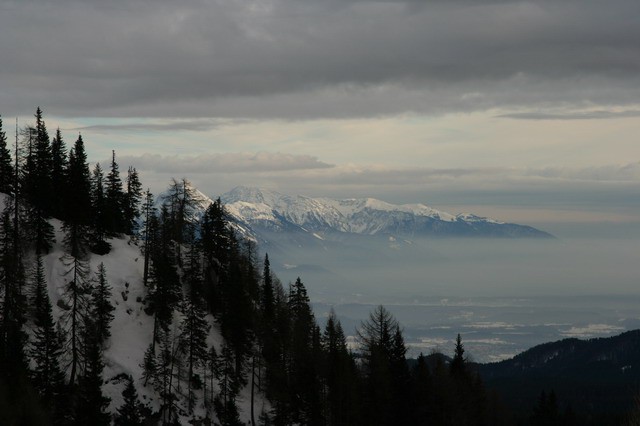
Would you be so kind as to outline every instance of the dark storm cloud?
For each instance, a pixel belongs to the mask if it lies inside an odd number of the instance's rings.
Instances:
[[[68,0],[0,2],[0,96],[2,107],[26,114],[37,104],[63,115],[280,117],[293,118],[358,116],[391,114],[408,111],[429,112],[469,111],[500,107],[612,105],[621,106],[636,104],[640,91],[639,2],[619,0],[607,2],[591,1],[353,1],[288,0],[222,1],[187,0],[179,2],[141,0],[108,2]]]

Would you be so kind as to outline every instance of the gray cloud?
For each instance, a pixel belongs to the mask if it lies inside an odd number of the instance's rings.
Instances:
[[[556,113],[542,112],[529,112],[502,114],[497,116],[503,118],[507,118],[529,120],[583,120],[604,119],[629,118],[640,117],[640,110],[614,111],[598,110],[600,111],[570,112],[560,112]]]
[[[111,124],[103,124],[72,128],[67,130],[89,130],[96,133],[109,133],[113,131],[135,132],[140,131],[153,131],[157,132],[172,131],[182,131],[182,130],[199,132],[212,130],[223,124],[220,121],[211,119],[195,119],[191,120],[173,120],[161,122],[138,122]]]
[[[16,2],[4,0],[0,5],[0,57],[4,58],[0,74],[2,105],[20,113],[30,113],[38,103],[58,115],[249,117],[299,118],[391,114],[409,111],[436,113],[494,108],[558,106],[573,108],[588,105],[634,105],[640,94],[639,27],[640,2],[621,0],[606,2],[569,0],[564,2],[446,1],[338,1],[258,0],[242,2],[187,0],[180,2],[142,0],[107,2],[69,0]]]
[[[138,170],[164,174],[193,174],[250,173],[277,172],[322,169],[330,168],[334,166],[318,160],[315,156],[296,155],[277,153],[260,152],[255,154],[245,153],[203,154],[195,156],[166,156],[155,154],[144,154],[140,156],[123,156],[118,158],[118,163],[134,165]]]

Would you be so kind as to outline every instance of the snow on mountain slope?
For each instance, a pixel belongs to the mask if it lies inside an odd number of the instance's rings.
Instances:
[[[312,198],[301,196],[291,196],[272,191],[243,187],[238,187],[225,194],[221,198],[228,212],[235,221],[246,225],[251,228],[261,228],[273,231],[283,231],[295,228],[305,232],[320,234],[328,232],[351,233],[369,235],[374,235],[383,233],[416,236],[481,236],[504,237],[550,237],[546,233],[527,226],[506,223],[473,215],[468,213],[455,215],[437,210],[423,204],[411,204],[395,205],[371,198],[351,199]]]
[[[88,262],[89,270],[88,279],[94,281],[99,264],[103,263],[106,269],[107,281],[112,290],[111,302],[115,308],[113,320],[111,324],[111,338],[107,341],[104,354],[103,394],[111,399],[108,410],[113,415],[123,402],[121,393],[127,383],[121,379],[123,374],[132,376],[141,402],[156,412],[160,408],[159,397],[150,384],[144,386],[142,363],[145,351],[151,342],[153,329],[153,316],[145,314],[143,301],[146,293],[142,278],[144,258],[136,241],[129,236],[107,239],[112,247],[110,253],[103,255],[89,254]],[[54,319],[59,322],[64,313],[64,291],[71,278],[68,263],[62,243],[64,236],[61,222],[54,219],[49,222],[54,226],[56,243],[51,251],[42,258]],[[212,316],[208,314],[207,319],[211,327],[207,341],[209,346],[213,345],[219,353],[223,343],[223,339]],[[246,423],[250,421],[249,388],[245,387],[240,393],[238,404],[241,419]],[[199,403],[194,411],[194,416],[203,417],[205,413],[200,390]],[[269,403],[260,395],[256,395],[256,410],[260,410]],[[209,198],[200,193],[200,204],[198,208],[204,210],[210,203]],[[27,254],[25,261],[28,274],[34,261],[33,254]],[[5,194],[0,194],[0,211],[4,209],[7,198]],[[180,322],[180,314],[175,312],[174,325]],[[188,422],[192,416],[181,418],[182,423]],[[29,334],[30,322],[26,325]],[[31,290],[28,282],[27,291]]]

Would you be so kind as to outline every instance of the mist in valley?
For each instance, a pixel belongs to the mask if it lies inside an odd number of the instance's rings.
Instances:
[[[461,334],[471,356],[478,361],[487,362],[512,356],[537,344],[569,337],[587,338],[612,335],[640,326],[637,308],[640,304],[637,288],[640,271],[640,230],[630,225],[601,223],[580,225],[548,224],[536,225],[554,234],[555,239],[455,239],[402,238],[391,236],[338,236],[324,235],[322,239],[304,239],[274,240],[262,249],[269,252],[272,266],[285,286],[299,276],[304,280],[319,318],[334,309],[343,323],[348,334],[355,334],[355,329],[375,305],[382,304],[389,308],[403,325],[411,356],[434,350],[450,352],[457,332]]]

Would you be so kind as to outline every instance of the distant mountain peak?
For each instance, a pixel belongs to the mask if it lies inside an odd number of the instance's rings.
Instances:
[[[233,219],[254,229],[263,228],[281,232],[294,229],[301,232],[318,233],[346,233],[368,235],[383,234],[448,237],[453,236],[473,237],[477,236],[518,238],[523,237],[551,237],[547,233],[528,226],[502,222],[468,213],[455,215],[441,211],[420,203],[396,205],[373,198],[358,198],[336,199],[286,195],[275,191],[251,187],[239,186],[220,197]]]

